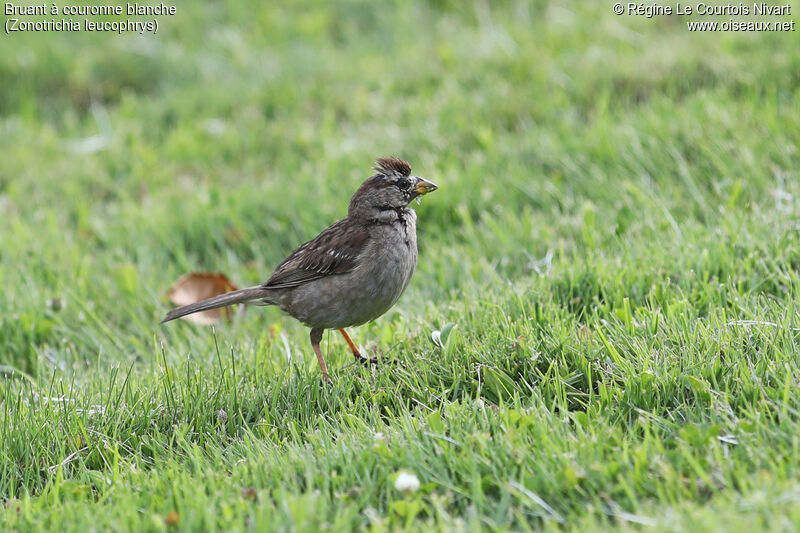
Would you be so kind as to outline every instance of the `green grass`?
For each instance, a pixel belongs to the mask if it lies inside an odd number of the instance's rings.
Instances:
[[[796,33],[688,33],[684,19],[616,17],[604,2],[346,2],[309,9],[293,2],[181,4],[175,17],[161,17],[158,35],[4,34],[0,63],[0,275],[0,530],[88,530],[501,530],[794,531],[800,521],[800,314],[796,306],[800,293],[800,52]],[[352,366],[344,340],[329,331],[322,342],[337,384],[323,385],[305,328],[273,308],[253,308],[215,331],[184,322],[156,325],[169,306],[163,294],[188,270],[222,271],[241,286],[261,282],[290,250],[338,218],[376,156],[404,156],[416,172],[441,186],[419,206],[420,264],[411,285],[393,311],[351,333],[356,342],[397,362],[372,371]],[[422,484],[415,494],[396,491],[393,480],[401,470],[415,474]],[[456,323],[444,347],[430,342],[431,331]]]

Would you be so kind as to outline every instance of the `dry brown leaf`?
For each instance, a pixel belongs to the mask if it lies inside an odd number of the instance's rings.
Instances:
[[[177,306],[183,306],[232,291],[237,290],[236,286],[224,275],[220,273],[192,272],[186,274],[176,281],[166,296]],[[233,314],[233,308],[229,307],[204,311],[181,317],[195,323],[205,325],[212,325],[231,318]]]

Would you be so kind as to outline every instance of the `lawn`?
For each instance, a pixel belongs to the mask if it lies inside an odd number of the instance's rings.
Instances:
[[[688,32],[685,16],[614,16],[610,2],[420,2],[236,2],[179,3],[175,16],[160,16],[158,33],[28,32],[0,36],[0,367],[0,529],[11,531],[503,530],[794,531],[800,526],[800,228],[800,43],[797,32]],[[386,316],[350,332],[357,344],[391,362],[372,370],[355,365],[341,336],[327,331],[322,344],[336,385],[323,383],[304,327],[275,308],[250,308],[213,329],[183,321],[157,325],[171,305],[165,295],[177,278],[189,271],[223,272],[240,287],[260,283],[293,248],[345,214],[347,202],[378,156],[399,155],[441,188],[418,205],[420,262],[407,292]],[[434,344],[430,335],[451,329]]]

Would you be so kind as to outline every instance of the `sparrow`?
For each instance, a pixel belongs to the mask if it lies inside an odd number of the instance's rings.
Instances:
[[[417,264],[416,212],[408,206],[413,200],[438,189],[437,185],[421,177],[412,175],[408,162],[395,157],[377,158],[373,175],[363,182],[350,200],[347,216],[330,226],[313,239],[301,245],[282,261],[264,283],[211,298],[171,310],[161,322],[166,322],[194,313],[241,303],[276,306],[310,328],[310,340],[325,382],[332,382],[320,345],[324,330],[335,329],[341,333],[356,359],[361,362],[377,362],[361,355],[344,328],[358,326],[380,317],[394,305],[407,287]]]

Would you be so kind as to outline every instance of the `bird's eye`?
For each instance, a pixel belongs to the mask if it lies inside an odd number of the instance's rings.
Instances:
[[[404,178],[401,178],[397,180],[396,184],[399,188],[403,190],[408,188],[410,183],[408,179]]]

